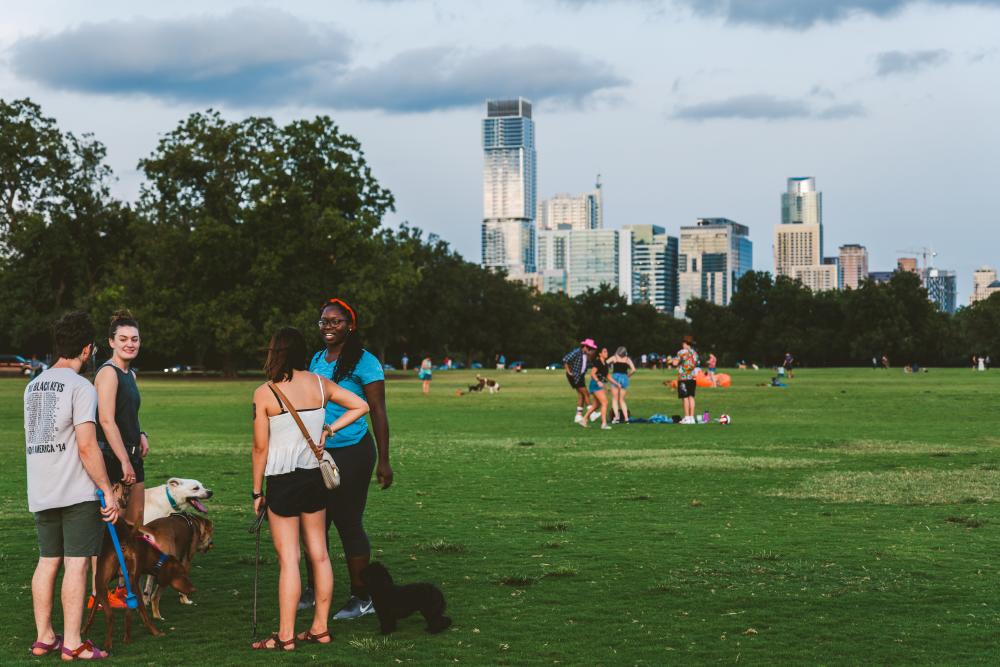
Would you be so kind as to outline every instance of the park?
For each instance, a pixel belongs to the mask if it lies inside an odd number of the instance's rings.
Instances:
[[[382,492],[372,483],[366,522],[375,558],[388,564],[403,582],[429,581],[443,589],[454,625],[439,636],[426,635],[418,618],[403,622],[396,633],[383,639],[374,616],[332,623],[333,645],[298,647],[293,661],[311,657],[326,664],[887,664],[892,663],[993,664],[997,655],[1000,447],[993,403],[1000,387],[1000,374],[936,368],[925,374],[849,369],[798,370],[786,388],[763,387],[770,373],[732,370],[732,387],[699,391],[699,409],[732,415],[732,425],[617,424],[611,431],[578,428],[572,421],[572,396],[560,372],[531,369],[526,373],[500,372],[501,393],[454,395],[474,378],[469,371],[437,372],[429,396],[422,396],[415,374],[391,373],[386,385],[396,484]],[[164,637],[154,638],[138,625],[131,645],[116,644],[116,657],[130,664],[271,664],[276,658],[243,651],[250,639],[254,541],[250,533],[250,394],[260,380],[161,379],[152,371],[141,375],[144,424],[153,443],[146,469],[151,485],[175,476],[199,478],[216,493],[206,505],[216,525],[215,547],[193,563],[196,606],[181,606],[171,594],[162,602]],[[2,664],[34,664],[24,650],[33,637],[29,578],[37,556],[30,514],[23,511],[24,476],[14,473],[0,480],[3,577]],[[678,399],[660,383],[674,373],[644,369],[634,377],[631,405],[635,416],[677,412]],[[20,378],[0,381],[0,437],[11,443],[23,438]],[[264,529],[258,622],[266,629],[275,624],[276,563]],[[7,447],[0,465],[17,472],[24,466],[21,448]],[[333,549],[336,601],[344,596],[345,567]],[[103,635],[100,616],[92,634]]]

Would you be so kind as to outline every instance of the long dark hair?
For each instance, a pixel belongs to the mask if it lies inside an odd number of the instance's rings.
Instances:
[[[271,382],[280,382],[291,379],[294,370],[306,370],[308,366],[308,354],[305,339],[301,332],[293,327],[283,327],[277,331],[271,339],[264,368],[265,375]]]
[[[350,321],[350,326],[338,359],[336,367],[331,377],[334,382],[338,383],[353,373],[364,352],[363,346],[359,332],[356,312],[352,306],[338,298],[332,298],[323,303],[320,309],[320,317],[325,309],[330,307],[337,309],[341,315]]]

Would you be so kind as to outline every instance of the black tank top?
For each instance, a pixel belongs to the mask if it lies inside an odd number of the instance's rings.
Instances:
[[[629,364],[624,362],[614,362],[612,365],[613,373],[618,374],[627,374],[629,370]]]
[[[603,382],[607,381],[608,375],[608,365],[604,362],[599,359],[595,358],[594,362],[594,367],[599,381]]]
[[[115,401],[115,421],[127,450],[131,455],[133,449],[138,447],[140,438],[140,427],[138,414],[140,406],[140,394],[136,384],[133,371],[123,372],[109,360],[102,366],[109,366],[117,373],[118,385]],[[98,420],[97,429],[97,439],[102,450],[110,449],[106,436]]]

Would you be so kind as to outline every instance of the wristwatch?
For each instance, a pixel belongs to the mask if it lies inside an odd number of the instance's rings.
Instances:
[[[256,500],[256,499],[264,497],[264,493],[262,492],[252,492],[251,497],[252,495],[252,500]]]

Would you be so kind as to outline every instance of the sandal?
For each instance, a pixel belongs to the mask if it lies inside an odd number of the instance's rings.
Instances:
[[[306,631],[295,636],[295,640],[309,643],[328,644],[333,641],[328,630],[318,634],[314,634],[310,631]],[[327,641],[321,641],[328,638],[330,639]]]
[[[71,650],[64,645],[61,649],[62,656],[62,660],[66,661],[81,660],[102,660],[109,657],[109,653],[105,652],[98,648],[90,640],[86,640],[75,649]],[[81,653],[88,650],[91,654],[90,657],[82,657]]]
[[[250,647],[254,650],[272,650],[291,651],[295,649],[295,643],[296,639],[294,636],[290,639],[285,641],[280,640],[277,631],[270,636],[264,639],[252,643]],[[272,641],[271,645],[267,644]]]
[[[57,634],[56,634],[53,642],[49,644],[39,641],[34,642],[29,649],[30,654],[35,657],[41,657],[49,654],[62,648],[62,636]],[[36,650],[42,650],[42,653],[35,653]]]

